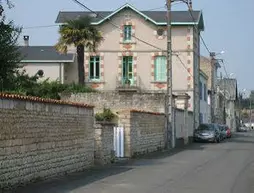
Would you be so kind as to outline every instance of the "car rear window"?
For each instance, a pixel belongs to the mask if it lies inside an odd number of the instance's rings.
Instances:
[[[201,124],[200,126],[199,124],[198,130],[214,130],[213,126],[209,124]]]

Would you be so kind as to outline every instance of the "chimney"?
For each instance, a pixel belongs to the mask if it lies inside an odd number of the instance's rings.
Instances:
[[[26,35],[22,38],[24,39],[24,44],[25,46],[29,46],[29,37],[30,36]]]

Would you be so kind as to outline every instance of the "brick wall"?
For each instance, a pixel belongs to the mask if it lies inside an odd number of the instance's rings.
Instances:
[[[112,160],[114,157],[113,151],[114,145],[114,125],[110,124],[98,124],[96,125],[95,126],[95,164],[102,165],[110,164]]]
[[[80,171],[93,165],[94,161],[94,139],[93,116],[93,108],[89,107],[68,105],[64,104],[54,104],[48,100],[38,102],[34,99],[11,99],[1,94],[0,99],[0,188],[13,187],[24,183],[28,183],[35,180],[40,180],[62,175],[68,173]]]
[[[140,154],[144,154],[149,152],[153,152],[164,148],[165,134],[165,116],[164,114],[144,112],[128,111],[123,111],[119,113],[119,125],[124,127],[125,140],[125,157],[131,157]]]
[[[103,111],[101,110],[105,107],[110,108],[114,111],[121,111],[125,109],[129,109],[131,108],[138,109],[142,109],[147,111],[158,112],[165,112],[165,93],[131,93],[125,92],[121,94],[122,93],[114,92],[99,92],[95,93],[86,93],[78,94],[66,95],[62,95],[62,99],[65,100],[69,100],[75,102],[80,102],[90,104],[95,106],[95,112]]]

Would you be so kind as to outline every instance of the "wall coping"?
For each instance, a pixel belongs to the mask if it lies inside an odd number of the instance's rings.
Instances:
[[[135,109],[130,109],[130,112],[133,113],[142,113],[154,115],[165,115],[165,113],[156,112],[148,111],[141,110]]]
[[[94,108],[94,106],[92,105],[88,105],[88,104],[72,102],[68,101],[60,100],[50,99],[46,99],[38,97],[30,96],[24,96],[16,94],[12,94],[0,93],[0,99],[20,100],[25,101],[33,102],[44,103],[55,104],[62,105],[66,105],[78,107],[85,108]]]

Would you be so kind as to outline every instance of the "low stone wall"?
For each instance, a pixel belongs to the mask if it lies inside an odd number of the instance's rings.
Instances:
[[[63,95],[60,97],[64,100],[69,100],[75,102],[80,102],[93,105],[95,106],[94,111],[98,112],[102,111],[104,107],[112,109],[115,112],[121,111],[125,109],[142,109],[148,111],[165,113],[165,93],[131,93],[125,92],[121,93],[115,92],[96,92],[94,93],[85,93],[77,94]]]
[[[33,181],[46,179],[62,175],[73,172],[81,171],[93,165],[94,163],[94,130],[93,126],[94,118],[93,108],[89,106],[43,99],[24,97],[12,96],[0,94],[0,193],[3,188],[13,187]]]
[[[114,157],[114,150],[113,152],[114,144],[114,125],[105,123],[100,123],[102,124],[96,124],[94,128],[95,128],[95,164],[98,165],[104,165],[109,164],[113,161]]]
[[[123,111],[119,113],[119,125],[124,127],[125,143],[125,157],[132,157],[136,155],[148,153],[160,150],[165,147],[165,115],[160,113],[145,112],[141,112],[133,110],[132,111],[126,110],[128,111]]]

